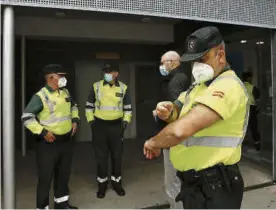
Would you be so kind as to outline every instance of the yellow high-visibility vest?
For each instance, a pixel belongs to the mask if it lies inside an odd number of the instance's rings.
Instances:
[[[175,168],[180,171],[186,171],[191,169],[200,170],[222,163],[226,165],[231,165],[237,163],[241,157],[241,145],[245,135],[248,123],[249,107],[247,92],[243,84],[232,70],[228,70],[220,75],[208,86],[201,84],[196,85],[188,94],[186,93],[181,94],[178,100],[182,102],[183,105],[179,117],[185,116],[196,104],[203,104],[217,112],[222,118],[214,124],[198,132],[184,141],[180,144],[170,149],[170,158]]]
[[[253,94],[253,90],[254,86],[248,82],[244,82],[245,87],[248,93],[249,99],[250,106],[251,105],[255,105],[255,100]]]
[[[128,86],[118,80],[119,85],[115,85],[109,86],[111,85],[107,84],[104,85],[104,81],[102,79],[101,81],[94,83],[93,86],[95,94],[96,99],[95,104],[95,110],[93,111],[86,111],[86,115],[89,120],[93,120],[94,116],[100,119],[105,120],[116,120],[121,118],[125,121],[130,122],[132,116],[132,112],[130,111],[124,111],[124,109],[126,109],[131,108],[131,104],[125,105],[123,104],[123,100]]]
[[[62,135],[68,133],[72,128],[72,118],[78,117],[78,110],[76,106],[71,107],[71,101],[67,101],[66,98],[70,97],[69,92],[65,89],[53,92],[49,92],[44,86],[37,94],[41,99],[43,103],[43,109],[37,116],[38,119],[40,124],[41,125],[47,130],[53,133],[53,134]]]

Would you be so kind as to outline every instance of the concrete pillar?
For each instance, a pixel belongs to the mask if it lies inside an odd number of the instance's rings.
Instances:
[[[15,157],[14,152],[15,148],[14,135],[14,11],[12,6],[8,6],[4,8],[3,21],[3,82],[3,133],[3,167],[4,183],[3,181],[4,189],[4,209],[15,209],[15,178],[14,161]]]

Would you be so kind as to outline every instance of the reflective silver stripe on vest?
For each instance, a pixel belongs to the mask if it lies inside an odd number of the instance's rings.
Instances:
[[[121,108],[122,111],[123,107],[123,97],[121,97],[119,102],[118,107]],[[124,94],[124,90],[125,86],[123,83],[119,82],[121,89],[121,93]]]
[[[122,111],[122,109],[118,107],[112,106],[97,106],[98,111],[99,110],[110,111]]]
[[[25,117],[26,118],[30,118],[27,120],[25,120],[23,124],[26,126],[30,125],[32,123],[37,123],[37,121],[34,114],[30,113],[23,113],[22,117],[21,118],[23,121]]]
[[[189,137],[186,141],[185,139],[181,144],[187,147],[195,146],[199,146],[220,147],[233,147],[233,148],[237,147],[242,144],[243,141],[245,136],[248,124],[249,116],[249,110],[250,106],[249,103],[249,99],[246,105],[246,109],[245,118],[243,126],[243,133],[242,137],[229,137],[225,136],[225,137],[211,136],[193,137]],[[248,99],[248,94],[244,85],[239,78],[233,75],[224,75],[226,76],[221,76],[214,80],[212,84],[219,80],[227,78],[231,78],[236,80],[241,86],[243,88],[244,92]]]
[[[23,113],[22,118],[21,116],[22,120],[24,118],[30,117],[35,118],[35,115],[31,113]]]
[[[243,137],[227,137],[209,136],[204,136],[202,137],[190,137],[185,141],[182,142],[183,145],[187,147],[195,146],[199,146],[216,147],[232,147],[234,148],[239,146],[241,141],[241,138]]]
[[[184,100],[182,108],[186,107],[189,103],[190,101],[190,94],[187,95],[189,96],[185,96],[185,100]]]
[[[241,139],[240,143],[241,145],[245,137],[248,125],[249,120],[250,106],[249,96],[247,91],[244,85],[240,79],[236,78],[237,81],[239,82],[243,89],[246,96],[247,96],[248,100],[246,105],[246,109],[245,120],[243,127],[243,137]]]
[[[190,94],[196,87],[197,89],[197,86],[201,84],[197,83],[193,83],[192,86],[191,85],[187,91],[186,90],[185,98],[183,102],[182,109],[188,105],[190,101]],[[180,112],[179,113],[180,115]]]
[[[109,111],[123,111],[123,104],[122,106],[123,101],[123,97],[121,97],[118,103],[118,106],[101,106],[101,99],[103,95],[101,91],[100,90],[101,81],[96,83],[96,95],[98,103],[98,105],[96,105],[96,107],[98,110]],[[121,92],[123,95],[125,86],[123,83],[119,82],[121,88]],[[86,105],[91,105],[89,104],[93,105],[91,103],[87,102]]]
[[[48,120],[41,120],[39,121],[41,125],[46,125],[46,126],[54,123],[63,122],[69,120],[71,120],[71,115],[67,116],[60,117],[56,117],[54,113],[54,106],[53,104],[49,99],[46,93],[42,88],[41,91],[41,92],[44,98],[44,100],[48,107],[50,112],[50,115]]]
[[[89,106],[94,108],[95,106],[95,104],[94,103],[86,102],[86,106]]]
[[[31,118],[31,119],[24,121],[23,125],[24,124],[26,126],[30,125],[32,123],[37,123],[37,120],[35,118]]]
[[[132,108],[131,104],[127,105],[124,105],[123,108],[126,109],[131,109]]]
[[[94,112],[94,110],[92,109],[87,108],[86,107],[85,112]]]
[[[100,89],[101,81],[100,81],[96,83],[96,95],[99,106],[101,105],[101,96]]]
[[[70,109],[73,111],[78,111],[78,107],[76,106],[74,106]]]
[[[63,116],[65,117],[55,118],[57,117],[53,118],[51,116],[49,120],[42,120],[41,119],[40,124],[45,125],[49,125],[55,123],[62,122],[66,121],[71,120],[71,116]]]
[[[50,114],[51,116],[54,112],[54,107],[53,102],[52,104],[48,97],[46,93],[42,88],[41,91],[41,92],[44,98],[44,100],[48,107],[50,112]]]
[[[241,139],[240,137],[240,143],[239,143],[240,145],[243,141],[246,134],[247,129],[248,125],[249,118],[250,106],[249,96],[245,86],[241,80],[236,76],[232,75],[223,75],[225,76],[218,77],[218,78],[214,80],[214,82],[218,81],[222,79],[229,78],[231,78],[235,80],[239,83],[248,99],[246,106],[246,110],[244,123],[243,128],[243,135]]]
[[[132,113],[132,111],[124,111],[124,114],[131,115]]]

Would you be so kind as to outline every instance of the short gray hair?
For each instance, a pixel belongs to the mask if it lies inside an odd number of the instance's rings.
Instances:
[[[165,53],[162,57],[163,58],[169,58],[167,59],[171,60],[175,61],[180,60],[180,55],[175,51],[169,51]]]

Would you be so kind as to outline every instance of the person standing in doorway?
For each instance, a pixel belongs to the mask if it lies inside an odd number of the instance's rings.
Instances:
[[[111,174],[111,180],[113,188],[119,196],[125,196],[125,191],[122,186],[122,176],[121,171],[122,166],[123,136],[124,132],[131,120],[132,114],[132,109],[129,90],[126,84],[118,80],[119,70],[117,65],[106,64],[103,69],[104,75],[104,79],[94,83],[90,91],[86,105],[86,118],[91,127],[93,138],[92,142],[94,147],[97,164],[97,174],[98,188],[97,197],[104,199],[108,183],[108,166],[109,152],[111,156],[112,171]]]
[[[258,116],[257,118],[258,112],[258,102],[260,98],[260,92],[258,88],[252,84],[252,72],[244,72],[242,76],[244,84],[247,90],[249,97],[250,109],[249,122],[249,126],[254,142],[254,146],[257,151],[260,151],[261,143],[260,139],[261,141],[260,135],[258,129]]]
[[[195,80],[193,84],[187,91],[182,93],[174,103],[168,101],[157,103],[156,112],[159,118],[170,123],[160,132],[155,136],[148,140],[144,145],[144,153],[146,157],[150,159],[161,154],[161,148],[170,148],[170,159],[174,167],[177,171],[177,175],[181,182],[181,190],[175,201],[182,201],[184,209],[240,209],[243,196],[244,184],[243,179],[237,164],[241,158],[241,146],[246,132],[249,114],[249,105],[247,92],[243,84],[233,70],[230,69],[226,59],[225,44],[221,34],[216,27],[210,26],[198,29],[187,37],[186,42],[186,53],[181,57],[181,61],[186,62],[192,62],[193,66],[192,72]]]
[[[190,84],[190,82],[184,72],[183,66],[182,66],[180,61],[180,57],[178,53],[174,51],[167,51],[161,58],[160,72],[162,76],[168,76],[168,82],[164,92],[162,94],[162,101],[175,101],[181,93],[187,90]],[[176,203],[175,200],[176,197],[180,191],[181,184],[179,180],[176,175],[176,171],[173,167],[169,155],[169,149],[163,149],[164,161],[165,188],[169,199],[170,204],[170,208],[174,209],[178,209],[182,207],[181,202]],[[157,133],[163,129],[168,123],[157,118],[155,113],[157,124]]]
[[[44,67],[43,72],[45,76],[46,84],[43,88],[34,95],[24,111],[22,118],[24,125],[34,134],[39,135],[37,149],[38,184],[37,187],[37,209],[49,209],[49,193],[51,182],[54,176],[54,193],[55,209],[77,209],[77,207],[72,206],[68,203],[69,197],[69,189],[68,184],[71,171],[73,148],[73,143],[72,136],[76,133],[79,121],[77,104],[72,99],[67,89],[65,89],[67,81],[64,75],[66,74],[62,66],[55,64],[51,64]]]

